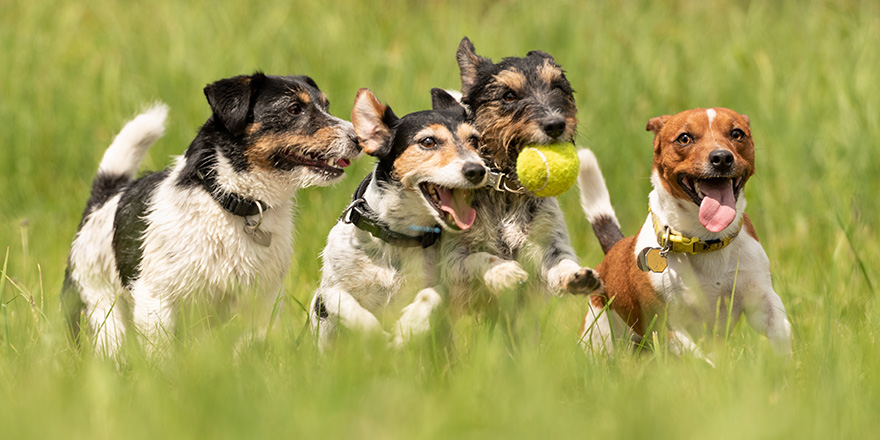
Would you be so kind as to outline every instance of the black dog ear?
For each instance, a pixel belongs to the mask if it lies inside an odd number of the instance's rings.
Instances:
[[[555,59],[552,55],[543,51],[539,50],[534,50],[527,53],[527,56],[536,56],[549,60],[551,64],[556,64]]]
[[[445,90],[438,88],[431,88],[432,102],[432,110],[460,109],[464,112],[466,109],[455,97]]]
[[[461,41],[457,51],[456,56],[460,69],[460,73],[462,84],[462,94],[466,97],[469,95],[477,81],[478,67],[485,63],[492,63],[489,59],[476,55],[474,46],[468,38],[464,37]]]
[[[204,92],[214,115],[231,134],[239,134],[244,130],[251,105],[251,99],[257,89],[258,90],[265,78],[264,74],[258,72],[250,76],[238,76],[217,81],[205,87]]]

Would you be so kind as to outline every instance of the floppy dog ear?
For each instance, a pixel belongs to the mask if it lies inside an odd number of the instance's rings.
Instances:
[[[445,110],[449,109],[460,110],[466,117],[466,107],[448,91],[438,88],[431,88],[432,102],[432,110]]]
[[[656,136],[665,124],[670,117],[669,115],[664,115],[652,118],[648,122],[646,126],[646,131],[652,131]]]
[[[266,75],[258,72],[251,76],[238,76],[217,81],[205,87],[204,92],[214,115],[231,134],[239,134],[244,130],[251,105],[251,98],[262,82]]]
[[[477,80],[478,65],[488,62],[492,62],[488,59],[480,56],[476,54],[474,46],[468,38],[464,37],[461,41],[458,49],[456,55],[457,60],[459,65],[462,84],[462,93],[465,97],[469,95]]]
[[[390,151],[391,131],[390,127],[396,123],[398,119],[389,106],[382,105],[373,94],[367,88],[363,88],[358,91],[354,104],[351,117],[351,121],[358,137],[358,141],[363,151],[368,155],[380,157],[387,155]]]

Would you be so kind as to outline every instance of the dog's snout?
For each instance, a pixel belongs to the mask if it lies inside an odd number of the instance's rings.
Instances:
[[[720,170],[725,170],[730,169],[734,162],[734,156],[732,152],[728,150],[722,149],[717,150],[713,151],[709,154],[709,158],[710,162],[715,169]]]
[[[545,121],[542,126],[543,130],[546,134],[552,138],[556,138],[563,134],[566,125],[565,118],[559,117]]]
[[[482,164],[474,162],[467,162],[463,167],[462,172],[466,179],[473,184],[479,184],[483,181],[486,174],[486,169]]]

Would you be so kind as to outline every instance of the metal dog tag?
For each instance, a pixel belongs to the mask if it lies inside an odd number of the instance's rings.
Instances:
[[[639,254],[637,258],[637,264],[640,270],[644,272],[650,271],[656,273],[661,273],[668,267],[667,258],[662,254],[662,250],[657,248],[652,248],[644,248]]]
[[[272,239],[272,233],[264,231],[260,229],[258,224],[253,225],[246,222],[244,226],[244,232],[251,236],[255,243],[262,246],[266,247],[270,246]]]

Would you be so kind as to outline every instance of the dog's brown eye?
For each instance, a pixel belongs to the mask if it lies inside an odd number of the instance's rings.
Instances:
[[[510,91],[507,91],[502,97],[502,98],[505,102],[509,103],[513,102],[517,100],[517,96],[514,92]]]
[[[687,133],[682,133],[676,138],[676,142],[680,145],[682,146],[686,146],[690,145],[693,141],[693,138]]]
[[[734,129],[730,132],[730,136],[734,141],[739,141],[743,140],[745,136],[744,132],[740,129]]]
[[[301,105],[298,103],[294,103],[288,107],[288,112],[293,115],[297,115],[301,114],[303,110]]]
[[[480,141],[478,136],[474,135],[469,138],[468,141],[469,145],[476,150],[479,146]]]
[[[426,137],[419,142],[422,147],[426,149],[431,149],[435,147],[436,145],[436,140],[432,137]]]

